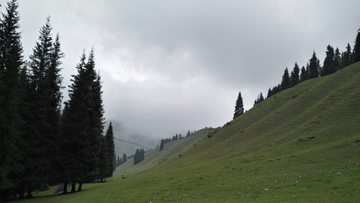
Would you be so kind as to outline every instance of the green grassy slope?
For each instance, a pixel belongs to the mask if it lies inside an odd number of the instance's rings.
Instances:
[[[156,166],[135,172],[125,179],[121,179],[122,170],[134,171],[135,167],[129,165],[116,172],[110,182],[99,184],[86,184],[83,192],[68,195],[40,198],[23,202],[202,202],[207,201],[220,202],[358,202],[360,195],[360,173],[359,169],[360,149],[360,63],[356,63],[331,75],[306,81],[292,88],[283,91],[267,99],[236,119],[219,129],[211,138],[207,138],[181,152],[182,156],[172,156],[165,160],[153,157]],[[152,161],[143,162],[143,166]],[[176,151],[171,155],[177,155]]]
[[[164,149],[159,153],[159,146],[149,152],[145,153],[145,160],[141,162],[136,165],[132,165],[134,164],[133,158],[129,159],[126,163],[118,167],[115,173],[115,177],[119,176],[123,176],[128,177],[132,175],[137,174],[146,170],[156,165],[162,161],[177,154],[179,155],[181,151],[191,148],[205,138],[209,132],[211,132],[215,129],[211,128],[206,128],[196,132],[190,136],[184,139],[173,141],[164,145]]]

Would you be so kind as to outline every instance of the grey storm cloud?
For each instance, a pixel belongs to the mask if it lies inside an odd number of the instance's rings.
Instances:
[[[37,39],[39,29],[45,22],[46,17],[50,16],[54,34],[59,33],[64,55],[62,70],[65,86],[70,84],[70,74],[76,74],[75,68],[84,49],[88,52],[93,46],[96,54],[96,66],[102,75],[105,116],[107,121],[115,120],[121,122],[130,134],[139,134],[159,138],[171,136],[175,134],[210,126],[215,127],[220,126],[231,120],[237,95],[240,90],[244,99],[245,109],[250,109],[257,95],[261,92],[266,95],[268,88],[280,84],[283,71],[287,67],[291,70],[296,62],[301,66],[305,65],[315,50],[322,63],[328,43],[344,52],[347,42],[352,46],[360,24],[359,1],[351,0],[332,1],[320,0],[291,1],[283,0],[259,0],[253,1],[217,0],[183,0],[179,1],[157,0],[152,1],[138,0],[75,1],[65,0],[59,1],[34,0],[30,1],[19,1],[20,20],[25,59],[30,55]],[[63,99],[68,100],[66,88]]]

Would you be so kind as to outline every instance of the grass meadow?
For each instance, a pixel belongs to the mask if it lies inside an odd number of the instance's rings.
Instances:
[[[78,202],[200,202],[358,202],[360,197],[360,82],[360,63],[356,63],[329,76],[308,80],[268,98],[236,119],[216,129],[206,128],[183,140],[167,143],[161,152],[156,148],[145,154],[145,160],[134,167],[132,159],[117,168],[113,177],[104,183],[84,184],[84,191],[63,195],[55,193],[56,186],[47,191],[35,193],[36,198],[17,201],[26,203],[39,202]],[[210,139],[206,135],[213,131],[213,135]]]

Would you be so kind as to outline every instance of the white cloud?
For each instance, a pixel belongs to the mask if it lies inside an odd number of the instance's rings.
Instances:
[[[360,14],[358,10],[360,2],[347,0],[343,1],[296,1],[276,0],[238,1],[229,0],[219,1],[200,0],[196,1],[185,0],[179,1],[122,1],[112,0],[91,2],[82,0],[76,1],[67,0],[57,1],[33,0],[20,2],[21,28],[25,59],[30,54],[37,39],[40,27],[44,24],[47,16],[51,14],[51,23],[54,28],[54,35],[59,32],[62,49],[66,56],[63,61],[63,76],[66,87],[70,82],[70,75],[76,73],[75,67],[84,49],[88,51],[94,46],[97,67],[100,71],[103,81],[103,95],[107,119],[119,120],[126,125],[129,131],[158,137],[208,126],[219,126],[231,120],[237,95],[241,90],[246,110],[250,108],[260,91],[266,96],[268,88],[276,85],[281,82],[281,77],[285,68],[292,69],[295,62],[302,66],[309,60],[314,49],[322,62],[327,45],[330,44],[343,50],[349,41],[351,45],[359,25]]]

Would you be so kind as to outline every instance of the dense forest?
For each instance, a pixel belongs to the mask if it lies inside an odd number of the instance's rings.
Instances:
[[[39,37],[28,60],[24,60],[19,21],[18,0],[12,0],[6,4],[6,12],[2,14],[0,21],[0,147],[0,201],[19,195],[19,198],[32,197],[32,191],[36,189],[45,189],[50,185],[64,183],[63,193],[67,193],[67,185],[72,183],[72,192],[76,191],[75,184],[79,183],[78,190],[81,190],[82,183],[91,182],[96,179],[102,179],[112,176],[116,159],[114,152],[113,130],[111,122],[103,136],[104,125],[101,77],[95,69],[95,57],[93,49],[86,57],[85,51],[81,56],[80,61],[76,66],[77,74],[72,76],[71,83],[69,87],[69,99],[62,110],[62,77],[60,73],[64,54],[61,50],[59,33],[53,38],[50,16],[46,20],[45,25],[40,28]]]
[[[282,78],[281,83],[273,87],[268,89],[267,98],[281,91],[294,86],[300,83],[309,79],[325,76],[334,73],[339,70],[353,63],[360,61],[360,29],[358,29],[357,35],[354,44],[353,51],[349,43],[348,43],[345,51],[341,52],[338,48],[334,49],[331,45],[328,45],[326,49],[326,56],[321,67],[320,62],[314,50],[313,53],[307,64],[300,69],[300,68],[296,61],[293,69],[290,74],[288,68],[285,69]],[[244,113],[243,100],[240,91],[237,98],[233,117],[234,119]],[[260,103],[265,99],[261,91],[258,96],[254,102],[254,106]]]

